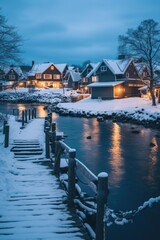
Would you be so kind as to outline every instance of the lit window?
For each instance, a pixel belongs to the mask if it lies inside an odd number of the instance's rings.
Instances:
[[[41,74],[36,74],[36,79],[41,79]]]
[[[49,68],[52,70],[54,70],[54,66],[53,65]]]
[[[104,72],[102,71],[107,71],[107,67],[105,66],[101,66],[101,71]]]
[[[84,77],[82,80],[84,83],[89,81],[87,79],[87,78]]]
[[[55,79],[60,79],[60,74],[54,74],[53,77]]]
[[[98,80],[97,76],[92,76],[92,82],[97,82]]]
[[[43,75],[44,79],[52,79],[52,74],[45,74]]]
[[[15,80],[15,75],[11,74],[9,76],[9,80]]]

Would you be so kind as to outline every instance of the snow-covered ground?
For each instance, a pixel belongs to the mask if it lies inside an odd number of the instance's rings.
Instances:
[[[160,104],[159,104],[156,106],[152,106],[152,104],[151,100],[144,98],[137,97],[109,100],[103,100],[91,99],[90,97],[88,98],[87,98],[75,103],[62,103],[58,104],[58,107],[61,107],[70,110],[79,110],[97,112],[108,112],[109,114],[114,112],[125,111],[129,112],[140,109],[144,109],[146,112],[154,114],[156,113],[160,113]]]
[[[33,102],[53,104],[57,104],[57,112],[62,112],[66,115],[75,115],[73,116],[79,115],[86,116],[84,115],[95,117],[104,115],[108,116],[112,116],[114,114],[121,120],[120,118],[125,118],[125,121],[134,120],[138,121],[138,123],[144,121],[151,121],[156,123],[156,126],[160,125],[160,104],[157,104],[157,106],[152,106],[152,101],[146,98],[135,97],[119,99],[109,100],[92,99],[89,97],[77,102],[71,102],[71,96],[78,96],[79,92],[68,89],[55,89],[51,88],[47,89],[36,89],[32,92],[25,88],[20,88],[22,89],[4,91],[0,92],[0,100],[15,102]]]

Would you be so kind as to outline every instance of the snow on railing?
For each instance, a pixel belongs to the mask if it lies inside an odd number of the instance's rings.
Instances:
[[[146,200],[142,205],[137,208],[137,210],[123,211],[116,211],[107,207],[106,209],[105,216],[105,220],[108,227],[112,225],[112,224],[123,225],[128,223],[132,223],[134,218],[142,211],[146,208],[148,207],[152,207],[154,205],[152,204],[159,203],[160,201],[160,196],[154,198],[150,198],[147,202]]]

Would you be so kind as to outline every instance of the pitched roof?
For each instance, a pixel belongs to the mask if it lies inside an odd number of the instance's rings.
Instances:
[[[75,72],[74,70],[69,70],[69,73],[71,77],[73,82],[79,82],[81,80],[81,76],[79,72]]]
[[[62,64],[55,64],[55,66],[62,74],[64,70],[67,65],[66,63]]]
[[[110,69],[115,75],[122,74],[124,74],[126,70],[130,63],[131,63],[132,59],[121,59],[115,60],[103,59],[103,61]]]
[[[141,62],[142,63],[135,63],[135,67],[136,67],[138,73],[141,74],[142,74],[143,71],[146,66],[146,64]]]
[[[86,77],[89,78],[90,76],[95,74],[100,64],[100,62],[96,63],[95,62],[93,69],[88,73]]]
[[[43,63],[41,64],[34,64],[32,68],[29,72],[29,76],[34,76],[35,74],[42,73],[52,65],[54,64],[52,63]]]

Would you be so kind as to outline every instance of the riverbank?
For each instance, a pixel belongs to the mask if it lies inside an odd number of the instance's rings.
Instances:
[[[77,102],[71,102],[71,97],[77,97],[79,94],[75,91],[67,89],[35,89],[34,91],[24,88],[14,90],[9,90],[0,92],[0,102],[19,103],[45,103],[50,106],[51,110],[63,116],[85,117],[88,118],[94,117],[99,121],[103,121],[109,119],[116,122],[117,121],[126,123],[130,123],[142,125],[148,127],[160,129],[160,103],[156,106],[152,106],[151,100],[144,98],[137,98],[139,97],[119,99],[109,100],[92,99],[89,97]]]
[[[160,129],[160,103],[156,106],[152,106],[151,100],[142,98],[135,97],[133,98],[118,99],[110,100],[100,100],[88,98],[75,103],[60,103],[52,110],[61,115],[66,116],[84,117],[88,118],[92,117],[96,117],[98,121],[102,121],[110,119],[116,122],[117,121],[138,124],[142,125],[146,127],[156,128]]]

